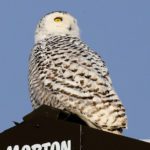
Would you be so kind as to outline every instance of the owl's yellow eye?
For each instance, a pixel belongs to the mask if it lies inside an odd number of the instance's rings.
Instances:
[[[57,17],[53,20],[56,22],[62,22],[63,20],[63,18],[61,17]]]

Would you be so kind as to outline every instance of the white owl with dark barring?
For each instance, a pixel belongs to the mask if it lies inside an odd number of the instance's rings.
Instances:
[[[33,108],[35,109],[44,104],[46,105],[73,113],[77,115],[89,125],[90,127],[118,134],[121,134],[123,128],[127,128],[127,119],[124,108],[112,85],[108,70],[102,58],[81,41],[80,37],[79,28],[77,24],[77,20],[72,16],[66,12],[57,11],[59,12],[53,12],[48,14],[42,18],[37,26],[35,36],[35,44],[33,48],[30,56],[29,69],[29,80],[31,100]]]

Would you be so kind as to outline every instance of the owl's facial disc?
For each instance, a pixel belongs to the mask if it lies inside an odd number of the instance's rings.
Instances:
[[[78,37],[80,36],[79,29],[76,19],[74,17],[67,13],[61,12],[54,12],[52,13],[51,13],[42,18],[42,19],[38,25],[36,30],[35,41],[36,42],[37,42],[44,39],[45,38],[50,35],[68,35],[76,37]]]

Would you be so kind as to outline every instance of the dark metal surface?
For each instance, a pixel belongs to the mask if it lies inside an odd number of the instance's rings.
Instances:
[[[65,140],[66,141],[71,140],[71,150],[98,150],[103,149],[108,150],[113,149],[118,150],[123,149],[127,149],[150,150],[150,144],[145,142],[140,141],[122,136],[116,135],[109,133],[97,130],[87,127],[83,121],[76,116],[47,106],[43,106],[28,115],[23,118],[24,120],[22,123],[18,124],[14,127],[7,130],[0,134],[0,150],[7,150],[8,145],[12,146],[19,145],[20,148],[24,145],[28,144],[29,145],[46,143],[47,142],[51,142],[51,143],[55,141],[60,142]],[[70,150],[70,149],[66,149],[66,150]]]

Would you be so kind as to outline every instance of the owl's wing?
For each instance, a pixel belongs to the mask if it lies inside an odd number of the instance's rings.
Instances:
[[[94,126],[106,128],[112,130],[125,127],[127,122],[125,114],[125,110],[118,96],[112,86],[112,83],[110,79],[108,70],[103,60],[86,45],[78,42],[76,45],[72,45],[72,43],[65,45],[63,44],[56,47],[50,51],[46,50],[51,48],[49,47],[44,47],[42,50],[47,52],[43,52],[41,56],[35,56],[38,58],[36,65],[41,67],[38,68],[42,84],[47,91],[48,92],[53,93],[57,92],[56,97],[63,95],[66,99],[62,101],[64,106],[67,110],[77,114],[82,118],[89,124]],[[61,100],[61,98],[58,99]]]
[[[40,73],[41,78],[44,78],[43,82],[44,82],[45,87],[53,91],[60,91],[64,93],[68,94],[72,96],[84,98],[90,98],[95,96],[93,95],[98,95],[99,97],[112,95],[116,97],[118,98],[115,92],[111,93],[112,88],[112,84],[111,80],[109,76],[109,73],[104,61],[103,62],[102,58],[93,51],[85,44],[81,42],[72,43],[74,44],[69,44],[65,47],[64,45],[59,45],[59,47],[55,47],[55,48],[52,53],[48,56],[46,53],[42,55],[42,63],[46,62],[45,63],[45,70]],[[47,59],[45,58],[48,57]]]

